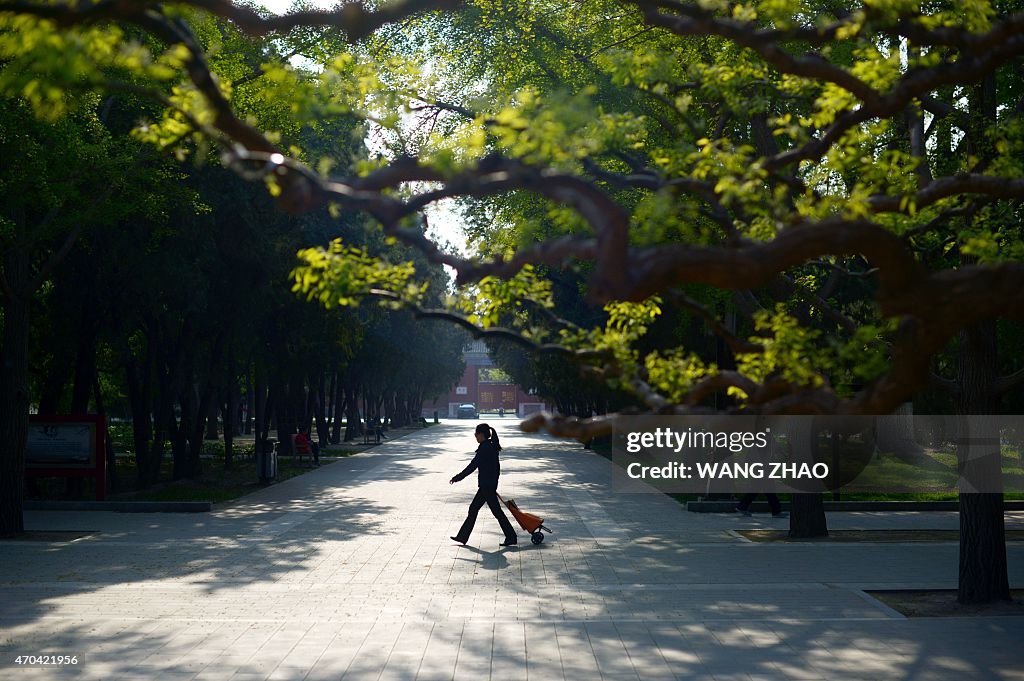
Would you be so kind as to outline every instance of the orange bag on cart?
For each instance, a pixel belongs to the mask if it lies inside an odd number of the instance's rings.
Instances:
[[[541,530],[550,533],[552,531],[543,525],[544,519],[536,515],[521,510],[513,499],[506,500],[499,495],[499,499],[503,502],[523,529],[531,534],[531,541],[535,544],[539,544],[543,541],[544,536]]]

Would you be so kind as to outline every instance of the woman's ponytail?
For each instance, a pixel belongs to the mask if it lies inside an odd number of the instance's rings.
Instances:
[[[476,433],[485,436],[485,440],[491,442],[498,451],[502,450],[497,433],[489,424],[483,423],[479,423],[475,430]]]

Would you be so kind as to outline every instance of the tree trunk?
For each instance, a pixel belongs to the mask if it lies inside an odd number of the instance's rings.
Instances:
[[[333,406],[332,419],[333,419],[330,440],[330,444],[339,444],[341,441],[341,429],[347,405],[347,399],[344,397],[345,393],[340,384],[335,386],[336,396]]]
[[[336,443],[336,438],[338,433],[339,425],[336,420],[337,414],[339,413],[337,404],[339,396],[338,383],[338,375],[337,371],[333,371],[330,376],[330,380],[327,387],[326,400],[324,407],[324,416],[327,421],[327,433],[325,442],[330,443]]]
[[[281,455],[290,456],[292,452],[291,447],[291,435],[294,434],[297,422],[295,414],[295,405],[288,390],[288,382],[278,380],[271,388],[271,399],[276,406],[274,413],[278,444],[278,450]]]
[[[239,421],[239,388],[234,355],[229,352],[227,358],[226,376],[227,374],[226,386],[223,397],[225,404],[225,410],[223,416],[224,446],[225,458],[224,464],[226,469],[231,469],[233,465],[233,442],[235,433],[239,431],[241,425]]]
[[[188,437],[189,448],[187,473],[189,477],[198,477],[202,472],[202,461],[201,457],[203,444],[206,438],[207,423],[213,423],[214,440],[218,439],[216,421],[218,410],[216,396],[216,389],[210,380],[207,385],[199,401]]]
[[[253,382],[253,373],[255,369],[253,365],[246,368],[246,391],[245,400],[246,408],[245,413],[246,415],[242,425],[244,434],[248,435],[252,434],[253,424],[255,417],[256,400]]]
[[[187,423],[191,423],[189,432],[188,477],[198,477],[202,472],[202,450],[205,439],[218,440],[217,416],[220,409],[216,382],[214,378],[217,374],[223,351],[225,334],[221,333],[217,336],[209,362],[204,383],[195,412],[195,420]],[[195,396],[195,389],[190,392]]]
[[[265,384],[261,392],[259,386],[256,391],[260,392],[263,406],[263,416],[261,425],[258,431],[265,442],[269,439],[269,435],[273,421],[277,418],[276,413],[278,410],[275,394],[272,388]]]
[[[215,441],[219,440],[218,426],[217,421],[220,411],[220,399],[210,399],[208,403],[207,410],[206,428],[205,430],[204,439],[210,441]]]
[[[791,494],[789,526],[789,538],[808,538],[828,536],[827,520],[824,510],[824,496],[817,492]],[[816,420],[801,417],[788,433],[790,441],[794,443],[807,443],[803,446],[794,447],[792,453],[795,461],[809,464],[813,464],[818,439],[823,425]]]
[[[961,494],[959,507],[960,515],[960,559],[959,563],[958,602],[964,604],[1011,600],[1006,553],[1003,494],[984,493],[980,494]]]
[[[309,407],[311,406],[310,401],[310,396],[306,389],[305,380],[298,374],[294,374],[289,382],[288,389],[289,404],[292,416],[292,424],[293,430],[289,433],[295,433],[300,430],[309,428],[311,421]]]
[[[173,411],[167,423],[167,427],[170,437],[172,453],[173,469],[172,478],[177,480],[189,477],[188,445],[189,429],[188,425],[192,420],[195,406],[189,390],[182,394],[177,401],[180,411],[180,418],[175,418]]]
[[[28,257],[17,249],[11,249],[4,261],[4,275],[13,292],[4,297],[3,318],[3,345],[0,349],[0,536],[24,532],[23,508],[24,500],[25,456],[29,423],[28,358],[30,311],[30,296],[26,291],[31,272]]]
[[[1003,495],[999,493],[960,492],[960,542],[958,600],[962,604],[1010,600],[1003,506]],[[994,389],[997,365],[997,338],[995,321],[988,320],[974,325],[961,333],[958,379],[958,411],[964,415],[994,414],[996,405]],[[969,482],[977,476],[999,476],[1000,461],[998,431],[984,426],[987,419],[975,417],[970,419],[970,427],[961,430],[961,441],[958,445],[958,463]]]
[[[266,417],[264,395],[265,390],[263,372],[258,359],[253,366],[254,384],[249,393],[249,397],[254,415],[255,435],[255,457],[258,467],[267,449],[265,426]]]
[[[914,425],[913,402],[906,402],[898,408],[889,416],[880,421],[876,437],[876,447],[881,452],[894,455],[906,461],[915,462],[923,453],[923,448],[917,443],[914,433]]]
[[[96,349],[99,327],[96,321],[95,303],[90,301],[83,312],[82,318],[78,330],[78,340],[74,372],[74,377],[70,410],[70,414],[88,414],[90,396],[94,393],[94,383],[97,377],[96,362]]]
[[[186,316],[180,325],[180,332],[173,334],[171,328],[177,324],[172,321],[160,321],[152,325],[153,332],[147,336],[150,341],[159,343],[159,351],[154,354],[159,382],[154,422],[156,429],[152,462],[158,479],[163,453],[163,443],[169,440],[172,448],[173,478],[178,479],[188,476],[187,444],[188,430],[196,407],[192,389],[194,340],[192,329],[193,324],[191,316]],[[175,413],[176,400],[181,411],[180,422]],[[155,448],[159,442],[160,450]]]
[[[230,470],[233,466],[233,442],[235,427],[235,415],[237,411],[237,404],[236,389],[232,380],[229,384],[224,397],[226,402],[223,417],[224,453],[224,463],[225,469]]]
[[[129,354],[125,362],[125,375],[131,413],[137,479],[140,486],[148,486],[155,477],[151,470],[151,456],[150,443],[152,436],[152,398],[149,377],[151,371],[150,362],[152,353],[148,348],[141,368],[138,359]]]
[[[99,374],[94,362],[93,391],[96,413],[104,417],[104,451],[102,455],[106,457],[107,489],[109,493],[116,493],[119,489],[119,482],[116,470],[116,456],[110,432],[110,418],[106,413],[100,385]]]
[[[790,527],[788,536],[792,538],[808,538],[828,536],[827,522],[824,510],[823,497],[821,493],[791,494],[790,517]]]
[[[346,387],[346,401],[347,409],[346,420],[347,422],[344,440],[347,442],[351,441],[362,435],[362,429],[360,421],[359,400],[359,392],[355,386]]]
[[[312,401],[311,408],[311,413],[316,425],[317,441],[324,444],[328,443],[330,434],[329,430],[328,415],[330,413],[325,411],[324,407],[326,403],[326,382],[322,373],[320,373],[317,378],[315,391],[311,380],[310,396],[316,395],[316,399]]]
[[[422,391],[416,393],[413,404],[410,409],[411,413],[417,415],[417,420],[423,417],[423,411],[424,395]]]
[[[45,374],[39,389],[38,413],[44,415],[55,415],[60,413],[60,406],[71,369],[69,356],[65,355],[51,358],[46,367]]]
[[[382,429],[385,425],[383,417],[383,408],[384,398],[383,394],[378,394],[372,398],[368,412],[373,414],[374,423],[374,427],[380,426]]]
[[[140,470],[140,482],[145,486],[155,485],[160,478],[165,445],[175,434],[176,423],[174,412],[174,399],[170,384],[170,379],[166,376],[161,376],[160,385],[155,396],[153,413],[154,433],[146,459],[145,471]]]
[[[217,422],[218,404],[215,378],[217,374],[226,343],[227,331],[221,330],[214,340],[201,388],[192,385],[185,389],[194,402],[191,420],[182,420],[183,428],[187,428],[188,449],[185,476],[191,478],[198,477],[202,472],[202,447],[205,439],[218,440]],[[189,374],[194,374],[191,370],[192,361],[188,360],[187,365],[190,369]],[[212,427],[212,437],[208,436]]]

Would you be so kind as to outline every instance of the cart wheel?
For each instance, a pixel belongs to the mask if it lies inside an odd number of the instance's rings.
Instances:
[[[542,543],[544,539],[543,533],[539,531],[535,531],[531,536],[531,540],[533,544],[538,545]]]

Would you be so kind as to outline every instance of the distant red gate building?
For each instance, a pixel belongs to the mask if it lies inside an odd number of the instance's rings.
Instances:
[[[430,419],[436,411],[440,417],[456,417],[459,404],[473,404],[478,412],[514,414],[522,417],[545,408],[543,401],[511,382],[509,377],[494,364],[483,341],[474,341],[464,352],[466,368],[459,382],[451,388],[447,396],[443,396],[433,403],[425,402],[423,408],[423,416]]]

